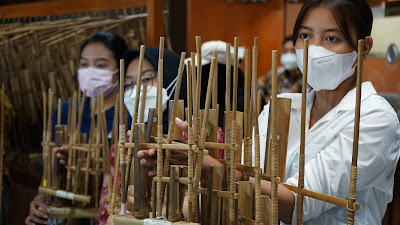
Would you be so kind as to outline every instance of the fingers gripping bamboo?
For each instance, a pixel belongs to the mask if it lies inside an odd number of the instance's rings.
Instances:
[[[306,119],[306,105],[307,85],[302,85],[302,95],[301,118],[301,135],[300,144],[299,167],[298,193],[297,198],[297,223],[298,225],[302,224],[303,218],[303,199],[304,197],[302,193],[302,189],[304,188],[304,170],[305,164],[304,166],[305,156],[305,139],[306,123],[305,125]],[[303,68],[303,81],[302,79],[303,84],[307,84],[308,61],[308,49],[309,41],[307,38],[304,42]]]
[[[354,128],[354,132],[352,160],[350,178],[350,187],[349,194],[348,198],[349,200],[347,208],[348,208],[347,213],[347,225],[353,225],[355,220],[354,217],[354,210],[355,212],[354,204],[357,197],[356,193],[357,171],[358,150],[359,140],[360,113],[361,101],[361,93],[363,73],[363,66],[364,48],[363,50],[364,43],[361,38],[358,42],[358,53],[357,76],[356,99],[355,117]]]
[[[272,50],[272,85],[271,106],[270,104],[271,110],[271,116],[270,114],[271,122],[270,128],[271,132],[271,158],[272,156],[271,165],[271,173],[272,177],[271,188],[271,199],[272,203],[271,212],[271,225],[278,225],[278,184],[277,180],[278,168],[278,158],[276,128],[276,108],[277,86],[277,50]]]

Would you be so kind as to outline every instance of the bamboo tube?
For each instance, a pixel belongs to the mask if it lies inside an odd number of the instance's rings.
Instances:
[[[163,116],[162,107],[162,98],[163,76],[163,58],[164,42],[164,38],[162,37],[160,38],[159,59],[158,73],[157,104],[158,114],[157,137],[157,143],[160,144],[162,143],[163,130],[162,123]],[[157,187],[156,216],[158,217],[162,217],[162,206],[163,194],[162,183],[157,181]],[[163,148],[157,148],[157,178],[161,179],[163,172]]]
[[[257,69],[258,51],[257,46],[253,46],[253,58],[252,63],[253,61],[252,82],[253,80],[252,89],[252,97],[253,105],[252,103],[253,110],[252,117],[254,121],[254,139],[255,159],[255,167],[260,169],[260,147],[259,132],[258,117],[260,105],[257,102],[262,100],[257,98]],[[261,201],[261,183],[260,174],[256,173],[255,178],[255,219],[256,223],[261,223],[261,208],[262,210]]]
[[[244,161],[245,165],[251,165],[251,151],[252,151],[251,147],[249,131],[250,131],[250,121],[251,117],[249,112],[250,104],[250,80],[251,76],[250,71],[250,50],[246,48],[245,53],[245,71],[244,98]]]
[[[252,212],[253,214],[252,205],[252,197],[253,195],[252,190],[252,186],[251,182],[247,181],[238,181],[236,183],[239,196],[238,203],[238,214],[240,214],[240,219],[243,217],[252,218]],[[239,224],[246,224],[248,223],[243,223],[241,219],[241,221]]]
[[[226,99],[225,104],[226,104],[225,108],[226,112],[226,121],[227,126],[230,126],[231,122],[230,123],[231,99],[231,76],[231,63],[230,44],[228,43],[226,43],[226,97],[225,97]]]
[[[217,109],[218,101],[218,64],[217,65],[215,68],[215,71],[214,71],[216,79],[214,83],[213,81],[212,98],[212,109]],[[213,54],[213,58],[214,56],[217,60],[218,63],[218,55],[216,50],[215,52],[214,50]]]
[[[77,131],[80,132],[81,130],[81,126],[83,114],[84,109],[85,105],[86,95],[86,90],[84,90],[82,98],[82,100],[78,99],[79,110],[78,114],[78,118]],[[81,93],[80,91],[77,93]]]
[[[232,108],[236,113],[237,108],[237,95],[238,77],[238,51],[239,39],[240,38],[236,37],[234,39],[234,62],[233,81],[233,97],[232,104]],[[233,116],[234,117],[233,120],[236,120],[236,114],[235,112]],[[233,129],[232,131],[234,131]]]
[[[131,130],[135,129],[134,128],[134,124],[137,123],[138,118],[139,104],[139,100],[140,92],[142,81],[143,69],[143,65],[145,50],[145,46],[141,44],[140,49],[139,62],[138,69],[137,84],[136,82],[137,87],[136,90],[136,94],[137,98],[135,98],[134,108],[134,112],[132,118],[132,123]],[[133,140],[130,139],[130,143],[132,143]]]
[[[47,96],[46,92],[43,92],[43,134],[42,132],[43,140],[43,179],[42,187],[47,187],[47,181],[46,170],[45,172],[46,167],[45,164],[46,164],[47,138],[47,123],[46,125],[47,117]]]
[[[125,178],[124,180],[125,174],[126,165],[125,156],[125,145],[124,147],[125,141],[125,124],[121,124],[123,125],[119,125],[119,150],[120,158],[121,178],[121,208],[120,215],[126,216],[126,201],[125,184]]]
[[[358,156],[359,136],[360,116],[361,98],[361,94],[363,74],[363,68],[364,52],[363,45],[364,47],[364,42],[361,38],[358,42],[358,53],[357,76],[356,99],[354,130],[352,161],[350,177],[350,183],[349,194],[348,198],[349,200],[347,208],[347,225],[353,225],[355,220],[354,217],[354,211],[356,210],[353,206],[357,197],[356,191],[357,177],[357,164]]]
[[[202,166],[203,154],[202,150],[204,149],[207,129],[206,129],[208,121],[208,117],[210,106],[212,89],[211,91],[214,75],[215,67],[217,63],[216,58],[213,57],[211,62],[211,66],[208,83],[207,90],[206,101],[203,119],[202,123],[201,138],[200,136],[199,146],[200,150],[198,154],[196,166],[195,171],[195,178],[194,189],[195,191],[199,187],[199,183],[200,179]]]
[[[181,84],[184,67],[184,60],[186,57],[186,53],[182,51],[181,55],[179,67],[178,71],[178,75],[175,92],[174,98],[173,109],[172,107],[171,119],[169,124],[168,131],[167,144],[171,143],[173,139],[173,135],[175,131],[175,120],[179,98]],[[163,175],[167,177],[169,169],[170,166],[171,150],[167,149],[166,148],[164,162]]]
[[[108,134],[107,129],[107,125],[105,113],[104,104],[104,95],[103,91],[101,91],[100,102],[100,106],[101,112],[100,116],[101,122],[101,126],[103,145],[102,144],[103,150],[103,165],[104,175],[106,175],[106,174],[110,175],[111,171],[110,170],[110,163],[109,158],[110,156],[109,151]],[[109,187],[110,189],[108,190],[111,190],[111,186]]]
[[[271,210],[271,225],[278,225],[278,184],[277,180],[278,170],[278,151],[276,129],[276,109],[277,87],[277,50],[272,50],[272,91],[270,107],[271,109],[270,119],[271,123],[270,125],[271,137],[271,158],[272,156],[271,163],[271,174],[273,178],[271,184],[271,203],[272,201]]]
[[[115,164],[114,176],[113,185],[111,195],[111,202],[109,206],[109,209],[111,214],[115,214],[114,208],[115,206],[115,202],[116,196],[118,192],[117,188],[118,182],[119,162],[118,164],[120,156],[119,152],[119,149],[116,148],[118,147],[115,147],[115,157],[114,166]],[[118,145],[116,142],[115,146],[119,146]],[[118,105],[118,102],[117,103]]]
[[[169,193],[168,215],[168,220],[174,222],[180,221],[181,219],[181,211],[179,205],[180,205],[179,192],[179,184],[180,183],[176,182],[176,178],[180,179],[179,174],[179,166],[174,165],[176,166],[171,165],[170,174]]]
[[[92,196],[85,195],[81,195],[66,191],[62,190],[54,190],[49,188],[39,187],[39,193],[47,194],[53,196],[54,196],[65,199],[82,202],[86,203],[90,203],[91,197]]]
[[[1,216],[2,189],[3,171],[3,165],[4,145],[4,138],[5,128],[4,130],[5,110],[5,87],[4,83],[2,83],[1,92],[1,103],[0,128],[1,135],[0,138],[0,192],[0,218]]]
[[[302,95],[301,118],[301,132],[300,143],[299,166],[299,174],[298,187],[299,189],[297,197],[297,224],[300,225],[303,223],[303,199],[302,190],[304,187],[304,170],[305,164],[304,166],[305,156],[305,147],[306,115],[306,101],[307,89],[307,85],[302,85]],[[308,50],[309,40],[305,38],[304,43],[303,66],[303,81],[302,79],[303,84],[307,84],[308,62]]]
[[[68,112],[67,127],[67,131],[71,131],[71,126],[72,122],[71,124],[72,114],[72,99],[70,96],[68,99]]]
[[[58,207],[50,206],[51,213],[49,213],[41,207],[38,209],[44,213],[48,214],[49,218],[74,218],[72,219],[79,218],[96,218],[98,215],[98,209],[92,208],[88,209],[84,209],[69,207]]]
[[[134,194],[135,198],[134,205],[134,209],[133,211],[136,218],[143,219],[148,217],[149,213],[149,209],[148,204],[150,200],[150,193],[147,193],[148,189],[147,185],[150,183],[145,181],[148,180],[148,173],[147,166],[140,165],[140,159],[137,155],[139,150],[139,143],[143,142],[145,138],[145,124],[141,123],[142,124],[135,124],[134,128],[135,130],[134,135],[135,135],[134,139],[136,144],[134,150],[134,185],[135,183]]]
[[[47,135],[46,133],[47,138],[46,142],[48,143],[51,141],[52,135],[51,137],[52,131],[52,121],[51,119],[52,115],[53,101],[53,97],[54,95],[50,88],[48,91],[49,101],[48,100],[48,105],[47,128]],[[51,153],[51,149],[47,144],[46,153],[46,165],[44,165],[46,168],[46,185],[52,184],[51,183],[51,160],[52,162]]]
[[[133,115],[132,119],[131,128],[132,133],[134,131],[134,127],[137,122],[138,118],[139,102],[140,91],[141,87],[143,70],[143,65],[145,50],[145,46],[141,44],[140,50],[139,61],[138,70],[136,94],[137,98],[135,98]],[[132,158],[133,149],[132,148],[128,148],[127,164],[125,174],[125,176],[121,178],[126,180],[125,181],[125,186],[120,187],[124,189],[124,193],[127,194],[128,182],[128,178],[130,173]],[[133,141],[134,134],[129,135],[129,143],[132,143]]]
[[[124,92],[125,74],[125,68],[124,59],[120,59],[120,93],[119,98],[120,96],[119,103],[119,115],[120,125],[124,124],[125,120],[124,122]]]
[[[76,99],[77,95],[75,91],[72,100],[71,120],[71,132],[70,145],[76,144],[75,143],[75,130],[76,106]],[[72,157],[73,154],[71,149],[70,147],[69,152],[68,158],[67,177],[67,183],[66,190],[69,191],[71,190],[71,175]]]
[[[113,120],[112,137],[112,143],[114,143],[117,147],[118,141],[118,118],[119,100],[119,93],[117,93],[116,99],[114,107],[114,116]]]
[[[219,196],[213,196],[212,200],[211,198],[211,203],[212,207],[210,217],[211,225],[218,225],[221,219],[221,197]],[[222,180],[223,170],[222,166],[218,165],[212,165],[211,167],[213,168],[212,173],[212,185],[208,185],[212,186],[213,192],[216,191],[222,190]]]
[[[201,43],[201,38],[200,36],[196,36],[195,38],[196,42],[197,61],[197,87],[196,91],[197,91],[196,95],[197,101],[197,110],[200,110],[200,105],[201,87],[202,68],[202,62]]]
[[[147,85],[143,85],[143,90],[141,98],[141,102],[140,115],[139,123],[143,123],[144,121],[144,114],[146,102],[147,89]]]
[[[237,102],[237,91],[238,69],[238,41],[239,41],[237,37],[235,37],[234,40],[234,60],[233,83],[233,98],[232,107],[233,115],[231,129],[231,144],[234,145],[236,144],[237,132],[236,128],[237,126],[236,122]],[[235,183],[236,179],[235,176],[236,170],[235,155],[235,151],[231,150],[230,155],[230,183],[229,185],[231,194],[234,194],[235,190]],[[235,221],[235,202],[232,198],[229,203],[229,222],[233,225]]]
[[[188,188],[188,214],[189,212],[188,218],[189,216],[188,221],[191,222],[193,221],[193,215],[192,211],[193,203],[193,179],[193,153],[191,149],[194,142],[193,140],[192,113],[193,108],[192,87],[192,73],[191,60],[189,60],[187,66],[187,92],[188,112],[187,116],[188,126],[188,143],[189,147],[188,156],[188,177],[189,181]]]
[[[58,106],[57,121],[57,125],[61,125],[61,110],[62,112],[61,103],[61,98],[58,98]]]
[[[90,113],[91,115],[91,122],[89,138],[88,143],[89,144],[87,156],[86,165],[85,177],[85,181],[84,186],[85,184],[84,190],[84,194],[86,195],[88,194],[89,176],[89,170],[91,162],[92,148],[93,141],[94,127],[95,121],[94,117],[95,113],[93,109]],[[95,99],[94,101],[96,101]]]
[[[97,113],[97,126],[95,130],[96,134],[96,145],[100,147],[95,149],[95,189],[94,194],[95,192],[95,207],[97,208],[99,207],[100,189],[99,184],[100,186],[100,153],[101,129],[102,124],[101,115],[101,101],[99,98],[98,102]],[[101,97],[103,92],[101,88]]]

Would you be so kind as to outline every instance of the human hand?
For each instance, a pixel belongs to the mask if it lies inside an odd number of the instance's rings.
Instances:
[[[39,206],[48,212],[50,212],[50,209],[48,205],[50,203],[45,203],[45,202],[42,195],[39,194],[34,198],[30,204],[30,209],[28,217],[25,220],[25,224],[28,225],[43,224],[47,224],[47,220],[48,218],[47,214],[46,214],[39,210]]]
[[[53,147],[52,150],[56,155],[57,159],[58,158],[61,165],[66,165],[68,161],[68,150],[69,152],[68,148],[64,147]]]

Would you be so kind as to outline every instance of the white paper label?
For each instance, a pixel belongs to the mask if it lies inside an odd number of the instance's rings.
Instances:
[[[144,225],[171,225],[172,223],[173,222],[167,221],[155,220],[149,219],[145,219],[144,221]]]
[[[66,199],[73,200],[74,196],[74,194],[72,193],[59,190],[57,191],[56,192],[56,196],[62,198]]]

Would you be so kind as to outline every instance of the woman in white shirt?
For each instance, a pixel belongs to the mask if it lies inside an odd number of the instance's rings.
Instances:
[[[374,42],[370,35],[373,21],[371,9],[365,0],[310,0],[305,2],[297,18],[293,33],[299,69],[302,69],[303,49],[303,39],[309,39],[308,83],[312,89],[307,96],[307,106],[305,164],[305,188],[310,190],[342,198],[348,198],[353,139],[357,58],[357,39],[364,39],[364,58],[368,55]],[[378,96],[370,82],[363,82],[362,89],[357,188],[357,200],[360,204],[360,209],[355,212],[355,224],[381,224],[387,205],[392,199],[393,186],[395,169],[399,158],[399,149],[400,131],[398,118],[392,107],[382,97]],[[283,94],[279,96],[293,99],[292,104],[288,142],[285,183],[297,186],[298,180],[298,160],[300,141],[301,94]],[[346,224],[346,208],[305,197],[304,201],[303,218],[304,224]],[[279,219],[286,223],[296,224],[296,200],[294,193],[280,184],[278,193],[279,203]],[[267,105],[259,117],[261,156],[264,156],[267,131],[269,105]],[[270,195],[270,182],[262,181],[262,194]]]

